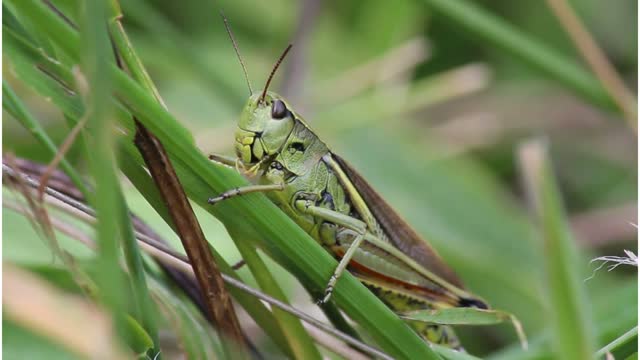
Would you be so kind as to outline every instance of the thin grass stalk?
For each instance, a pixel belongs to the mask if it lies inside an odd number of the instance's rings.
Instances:
[[[24,105],[14,92],[10,84],[3,80],[3,108],[10,114],[33,135],[36,140],[40,142],[43,146],[50,154],[52,158],[56,156],[58,148],[48,135],[45,130]],[[60,166],[78,189],[87,197],[87,189],[81,177],[67,160],[63,158],[60,162]]]
[[[583,282],[580,278],[578,270],[582,264],[579,259],[575,241],[571,234],[554,174],[545,143],[540,140],[531,140],[521,146],[519,152],[520,164],[527,192],[538,226],[539,232],[545,251],[545,280],[550,312],[549,321],[553,328],[552,344],[557,358],[572,360],[590,359],[595,350],[593,328],[590,317],[589,307]]]
[[[266,294],[288,305],[286,296],[259,255],[251,242],[246,237],[241,235],[237,230],[231,229],[229,234],[236,240],[236,244],[243,259],[246,263],[259,286]],[[291,348],[294,358],[303,359],[322,359],[321,355],[318,351],[311,338],[298,319],[294,316],[275,307],[272,311],[275,319],[279,324]]]
[[[583,67],[561,55],[545,44],[472,2],[467,0],[423,0],[429,8],[444,16],[469,33],[488,44],[496,47],[519,59],[524,63],[545,74],[551,79],[562,84],[593,104],[608,110],[619,112],[620,110],[612,98],[597,79],[585,71]]]

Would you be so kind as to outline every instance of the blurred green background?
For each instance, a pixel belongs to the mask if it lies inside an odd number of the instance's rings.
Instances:
[[[471,289],[494,306],[514,313],[522,322],[535,350],[548,334],[548,302],[542,295],[542,244],[533,233],[517,162],[517,147],[524,139],[546,137],[577,244],[582,251],[580,275],[587,279],[597,265],[588,261],[602,255],[623,255],[623,248],[637,253],[636,235],[637,203],[637,136],[618,113],[595,106],[558,81],[467,30],[421,1],[209,1],[122,1],[125,27],[170,110],[192,132],[203,153],[231,153],[235,120],[248,94],[243,74],[218,12],[223,10],[234,32],[254,89],[261,89],[276,59],[290,41],[294,46],[275,78],[273,87],[289,99],[324,141],[361,171],[376,189],[438,250]],[[580,0],[570,3],[629,87],[635,90],[637,75],[637,1]],[[637,323],[637,268],[621,267],[612,272],[601,271],[587,284],[599,345],[604,345]],[[585,66],[565,32],[543,1],[477,1],[479,5],[578,64]],[[6,209],[3,213],[3,259],[25,264],[51,264],[53,255],[24,218]],[[58,110],[15,78],[6,60],[3,74],[58,144],[70,131]],[[473,354],[501,357],[514,348],[515,335],[508,325],[461,330],[465,346]],[[50,161],[46,151],[7,113],[3,122],[3,151],[45,163]],[[240,258],[221,224],[211,217],[202,215],[203,229],[231,263]],[[163,234],[173,234],[136,191],[127,184],[125,197],[130,208]],[[291,276],[278,271],[292,292],[301,291]],[[78,147],[70,152],[70,160],[82,158]],[[533,351],[521,358],[537,358],[542,355]],[[65,248],[80,248],[69,240]],[[301,293],[299,303],[309,302]],[[15,196],[5,190],[3,197]]]

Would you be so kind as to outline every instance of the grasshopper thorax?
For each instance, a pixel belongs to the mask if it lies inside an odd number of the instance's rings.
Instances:
[[[255,94],[250,97],[241,114],[235,136],[235,146],[236,154],[245,166],[252,166],[268,157],[275,157],[282,149],[295,124],[295,115],[291,112],[288,104],[278,94],[267,92],[264,96],[260,93]]]

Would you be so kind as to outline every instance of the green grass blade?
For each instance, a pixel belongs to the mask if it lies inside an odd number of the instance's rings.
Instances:
[[[80,43],[80,35],[74,31],[59,17],[55,15],[47,8],[42,4],[38,4],[30,2],[10,0],[2,4],[7,4],[20,21],[27,18],[32,24],[34,29],[40,34],[47,34],[48,29],[56,31],[58,35],[65,40],[56,42],[65,55],[73,59],[79,59],[81,54]]]
[[[117,193],[112,195],[118,197],[117,201],[119,206],[120,224],[120,229],[123,251],[129,274],[128,278],[131,284],[134,305],[137,311],[139,321],[145,330],[151,336],[154,346],[151,348],[153,357],[160,352],[157,326],[156,319],[158,315],[157,308],[151,298],[146,280],[146,274],[144,269],[143,260],[133,230],[130,214],[128,209],[121,189],[119,188]]]
[[[27,109],[22,102],[16,95],[10,85],[3,79],[3,108],[23,125],[49,152],[52,158],[56,155],[58,151],[57,147],[40,124]],[[60,167],[69,177],[74,184],[86,197],[88,193],[85,185],[80,176],[64,157],[60,162]]]
[[[188,359],[201,359],[222,358],[223,350],[216,338],[217,336],[211,327],[207,325],[207,320],[203,318],[202,314],[192,307],[184,298],[156,279],[150,278],[149,284],[158,301],[159,306],[164,309],[164,313],[168,315],[167,317],[172,323],[180,342]]]
[[[155,357],[160,351],[155,319],[154,308],[147,286],[141,256],[138,250],[130,219],[117,176],[114,148],[115,140],[112,129],[114,125],[112,103],[109,98],[111,93],[111,79],[107,70],[112,57],[110,44],[106,27],[106,8],[102,2],[88,2],[86,6],[81,26],[82,30],[83,68],[87,76],[86,80],[89,85],[87,114],[89,131],[93,141],[92,151],[87,151],[89,164],[96,184],[95,194],[92,198],[98,219],[97,228],[99,250],[98,254],[99,270],[98,278],[102,291],[102,296],[115,313],[117,319],[124,311],[120,290],[123,286],[124,279],[112,271],[119,263],[119,247],[122,246],[129,272],[136,318],[153,340],[154,345],[149,355]]]
[[[259,256],[257,251],[250,242],[248,238],[235,229],[230,231],[230,235],[234,238],[242,257],[262,291],[271,296],[279,300],[288,304],[286,297],[284,293],[261,258]],[[293,357],[301,359],[321,359],[321,356],[313,341],[299,320],[295,316],[275,307],[272,311],[275,319],[279,323],[284,335],[288,341]]]
[[[448,309],[427,310],[423,310],[406,313],[401,317],[408,320],[447,325],[493,325],[502,323],[506,321],[511,322],[517,334],[523,349],[528,348],[527,340],[520,322],[514,315],[504,311],[496,310],[488,310],[473,308],[446,308]]]
[[[519,29],[487,11],[473,2],[465,0],[423,0],[428,6],[439,14],[448,18],[472,35],[507,52],[534,68],[546,74],[551,79],[558,81],[592,103],[606,109],[620,111],[607,92],[597,79],[584,70],[583,67],[559,54],[543,43],[519,30]]]
[[[447,325],[490,325],[499,324],[508,320],[512,315],[502,311],[471,308],[446,308],[448,309],[428,310],[421,310],[403,314],[403,319]]]
[[[636,326],[602,348],[596,352],[595,356],[598,358],[604,357],[607,353],[611,353],[614,357],[614,358],[625,359],[635,353],[637,353],[638,341],[637,342],[638,332],[638,327]]]
[[[224,99],[230,106],[240,108],[243,104],[243,100],[244,92],[239,92],[239,89],[229,82],[229,77],[224,77],[219,69],[212,68],[202,57],[196,46],[192,43],[192,39],[184,35],[179,28],[168,20],[165,15],[158,11],[155,7],[148,3],[143,1],[125,1],[122,5],[126,15],[153,33],[163,34],[163,36],[155,38],[164,49],[169,52],[176,52],[181,55],[175,59],[184,63],[186,69],[190,70],[193,76],[203,80],[213,91]],[[211,13],[217,20],[216,14]],[[220,29],[223,29],[222,24],[220,24]]]
[[[625,282],[616,286],[610,291],[599,295],[594,301],[594,320],[596,335],[600,343],[608,343],[614,341],[620,334],[637,325],[638,321],[638,314],[637,310],[638,294],[637,281],[630,279]],[[493,354],[487,359],[496,360],[513,360],[546,359],[553,358],[552,345],[552,329],[549,328],[531,337],[529,349],[524,352],[520,346],[512,345]],[[613,313],[612,309],[621,309]]]
[[[163,103],[160,95],[158,91],[137,54],[124,29],[120,20],[123,15],[117,0],[112,0],[109,2],[110,16],[109,25],[111,34],[114,44],[127,67],[133,78],[158,100],[158,102]]]
[[[135,353],[145,353],[149,351],[152,351],[156,343],[146,331],[142,325],[132,317],[126,314],[125,319],[127,325],[128,331],[129,337],[130,335],[129,344],[130,346]]]
[[[87,108],[88,127],[93,138],[92,156],[87,158],[95,183],[95,192],[90,198],[97,215],[96,227],[98,248],[98,273],[96,282],[101,290],[101,298],[114,314],[117,324],[122,324],[125,311],[126,301],[123,297],[125,286],[124,280],[119,272],[113,272],[119,265],[119,241],[120,237],[118,233],[121,208],[113,194],[119,191],[115,167],[115,158],[112,152],[113,146],[111,105],[108,99],[112,84],[109,74],[103,70],[107,67],[106,62],[110,55],[108,51],[106,33],[97,26],[92,26],[92,22],[103,23],[100,19],[104,18],[101,4],[91,2],[85,9],[83,28],[85,32],[83,39],[84,51],[87,55],[84,59],[83,68],[86,75],[86,81],[89,85],[87,97],[90,104]]]
[[[595,348],[589,309],[586,299],[586,292],[578,272],[580,264],[575,243],[568,226],[560,195],[545,144],[537,139],[522,145],[519,153],[521,165],[530,200],[534,208],[539,227],[539,233],[545,249],[545,273],[550,309],[550,322],[553,326],[553,341],[556,357],[564,359],[587,359],[591,357]]]

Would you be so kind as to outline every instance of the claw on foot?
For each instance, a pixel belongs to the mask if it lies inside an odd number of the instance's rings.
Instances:
[[[244,163],[238,158],[237,160],[236,158],[235,165],[236,171],[242,174],[243,174],[247,171],[246,170]]]

